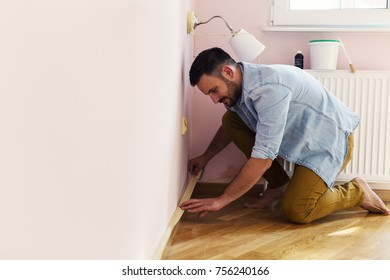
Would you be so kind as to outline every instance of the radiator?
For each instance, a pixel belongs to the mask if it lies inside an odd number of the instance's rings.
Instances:
[[[340,70],[332,71],[306,70],[316,78],[340,100],[360,116],[361,122],[354,134],[355,146],[351,161],[337,179],[337,181],[348,181],[357,176],[361,177],[372,183],[385,183],[390,182],[390,71],[358,71],[355,73]],[[294,165],[286,161],[282,161],[283,166],[287,172],[291,175],[293,171]]]

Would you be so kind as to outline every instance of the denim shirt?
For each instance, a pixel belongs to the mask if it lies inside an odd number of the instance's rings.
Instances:
[[[304,166],[310,169],[323,179],[327,186],[331,188],[341,170],[342,165],[346,156],[348,147],[348,136],[359,124],[360,118],[333,95],[316,79],[309,74],[295,66],[281,65],[262,65],[246,63],[240,63],[243,79],[242,95],[232,107],[226,107],[227,109],[237,113],[250,129],[256,133],[255,143],[251,156],[255,158],[268,158],[273,160],[279,156],[292,163]]]

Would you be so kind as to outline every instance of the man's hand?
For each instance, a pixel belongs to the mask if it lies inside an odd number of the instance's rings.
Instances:
[[[192,175],[197,174],[202,170],[204,169],[208,162],[210,160],[217,154],[221,151],[232,141],[229,135],[225,133],[222,126],[220,126],[220,127],[213,138],[206,150],[201,156],[191,159],[188,166],[188,170]]]
[[[204,169],[208,162],[208,161],[207,157],[203,156],[199,156],[199,157],[194,158],[189,161],[188,170],[192,175],[198,174],[200,171]]]
[[[215,198],[195,199],[191,199],[178,206],[183,210],[193,213],[199,213],[197,217],[202,217],[206,215],[208,211],[217,211],[224,207],[244,194],[259,180],[266,170],[270,167],[272,163],[272,159],[264,159],[250,158],[245,164],[238,175],[225,189],[223,193],[219,196]]]
[[[191,213],[198,213],[198,217],[201,218],[205,216],[209,211],[217,211],[224,207],[225,205],[221,199],[220,200],[220,196],[215,198],[195,199],[191,199],[187,201],[178,206],[183,210],[185,210]]]

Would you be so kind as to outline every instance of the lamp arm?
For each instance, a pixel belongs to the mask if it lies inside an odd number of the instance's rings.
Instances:
[[[232,27],[231,26],[222,16],[217,15],[212,17],[208,20],[203,22],[197,20],[194,24],[194,29],[199,25],[208,23],[209,22],[215,18],[219,18],[223,20],[228,28],[232,34],[236,34],[235,33]]]

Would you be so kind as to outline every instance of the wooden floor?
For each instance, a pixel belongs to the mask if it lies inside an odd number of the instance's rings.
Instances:
[[[261,210],[247,209],[243,207],[243,202],[257,197],[259,193],[251,192],[218,212],[210,213],[202,219],[198,219],[195,214],[185,213],[174,229],[162,256],[166,260],[200,260],[211,259],[224,260],[228,259],[255,260],[364,260],[373,259],[390,260],[390,217],[377,214],[370,214],[360,208],[355,208],[335,213],[309,224],[303,225],[294,224],[286,220],[281,213],[278,205],[274,209]],[[390,208],[390,191],[377,191],[377,192]],[[194,193],[192,197],[205,197],[204,193]]]

